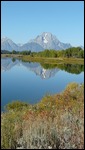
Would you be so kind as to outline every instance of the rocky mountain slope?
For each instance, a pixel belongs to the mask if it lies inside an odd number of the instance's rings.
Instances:
[[[36,38],[31,40],[24,44],[23,45],[14,43],[12,40],[6,37],[1,39],[1,50],[10,50],[8,51],[17,50],[15,51],[30,50],[36,52],[43,51],[41,50],[48,49],[52,49],[59,50],[66,49],[72,47],[71,44],[67,43],[63,43],[58,40],[57,37],[49,32],[43,32],[42,34],[37,36]]]

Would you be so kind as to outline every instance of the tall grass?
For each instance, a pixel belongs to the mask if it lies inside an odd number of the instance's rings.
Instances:
[[[14,102],[10,104],[8,104],[6,108],[7,110],[8,111],[3,114],[2,113],[1,122],[1,141],[2,149],[18,149],[22,148],[27,149],[84,149],[84,85],[80,85],[76,83],[70,83],[62,93],[56,95],[52,95],[46,96],[37,104],[33,105],[28,105],[24,103],[20,102]],[[15,108],[13,107],[16,106]]]

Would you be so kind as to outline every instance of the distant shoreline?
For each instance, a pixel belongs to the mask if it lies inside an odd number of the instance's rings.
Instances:
[[[27,55],[15,54],[1,54],[1,58],[5,58],[10,57],[19,59],[23,61],[32,62],[40,62],[54,64],[60,63],[73,64],[84,64],[84,59],[82,58],[76,58],[70,57],[71,58],[60,57],[56,58],[48,57],[50,58],[44,57],[34,57],[36,56],[33,57],[28,55],[27,57]]]

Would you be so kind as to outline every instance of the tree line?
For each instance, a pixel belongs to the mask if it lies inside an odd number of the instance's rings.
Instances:
[[[18,54],[25,55],[29,55],[33,57],[51,57],[55,58],[60,57],[64,57],[71,58],[69,57],[80,58],[84,58],[84,50],[80,47],[73,47],[69,48],[65,50],[57,50],[49,49],[51,50],[45,49],[44,51],[36,52],[31,52],[31,50],[25,50],[20,52],[20,51],[11,50],[13,51],[11,52],[10,52],[6,50],[2,50],[1,53],[1,54],[5,53],[3,54]]]

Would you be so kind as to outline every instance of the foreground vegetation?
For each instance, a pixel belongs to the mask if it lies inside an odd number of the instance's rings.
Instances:
[[[82,83],[81,85],[76,83],[70,83],[62,93],[54,95],[48,95],[44,97],[43,98],[38,104],[32,105],[18,101],[15,101],[9,104],[5,107],[6,111],[6,112],[2,113],[1,118],[1,145],[2,149],[18,149],[22,148],[27,149],[75,149],[84,149],[84,86]]]

